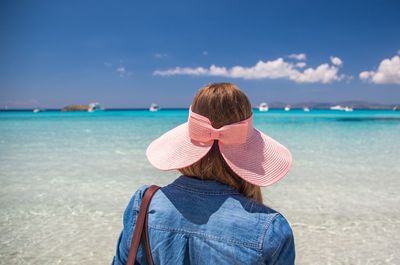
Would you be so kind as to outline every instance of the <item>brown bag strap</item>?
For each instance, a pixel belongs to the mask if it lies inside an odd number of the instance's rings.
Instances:
[[[160,187],[155,185],[151,185],[146,191],[143,197],[140,208],[132,238],[131,246],[128,257],[127,265],[134,265],[139,245],[142,237],[143,237],[143,241],[148,265],[153,265],[153,263],[149,241],[148,233],[147,218],[150,202],[152,198],[155,193]]]

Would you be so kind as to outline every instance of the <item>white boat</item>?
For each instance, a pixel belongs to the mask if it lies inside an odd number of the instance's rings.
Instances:
[[[103,109],[99,103],[97,102],[93,102],[95,103],[90,103],[88,106],[88,112],[93,112],[99,110],[103,110]]]
[[[341,111],[345,109],[340,105],[336,105],[329,108],[332,110],[340,110]]]
[[[154,103],[153,102],[149,108],[149,111],[154,112],[159,110],[159,106],[156,104]]]
[[[42,111],[42,110],[38,108],[36,108],[32,110],[34,111],[32,112],[37,113]]]
[[[345,112],[352,112],[353,110],[353,108],[351,107],[346,106],[344,109]]]
[[[303,110],[305,112],[310,112],[310,109],[308,107],[304,107]]]
[[[286,111],[290,111],[290,106],[288,105],[286,105],[284,109]]]
[[[398,110],[398,106],[394,106],[396,107],[392,107],[394,108],[391,110],[396,111]]]
[[[269,110],[268,104],[264,102],[260,104],[259,107],[259,111],[264,112],[265,112]]]

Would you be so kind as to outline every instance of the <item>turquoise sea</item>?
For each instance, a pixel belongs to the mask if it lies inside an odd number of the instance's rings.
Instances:
[[[103,111],[91,113],[65,113],[53,111],[35,113],[26,111],[18,112],[0,112],[0,264],[110,264],[115,250],[115,244],[121,228],[123,211],[133,192],[143,184],[167,184],[177,176],[178,172],[162,172],[152,168],[145,158],[145,150],[150,141],[169,129],[187,120],[187,110],[161,110],[155,113],[144,110],[126,110],[122,111]],[[295,235],[297,258],[297,264],[400,264],[400,112],[386,111],[356,110],[352,112],[313,110],[307,113],[300,110],[259,112],[254,110],[254,123],[257,128],[286,145],[293,152],[294,162],[291,172],[277,184],[263,189],[265,203],[283,213],[292,225]]]

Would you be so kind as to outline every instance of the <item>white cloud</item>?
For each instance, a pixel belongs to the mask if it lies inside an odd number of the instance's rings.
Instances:
[[[127,69],[123,66],[121,66],[117,68],[116,71],[119,75],[121,77],[123,77],[132,75],[132,73],[126,70]]]
[[[390,59],[385,59],[381,61],[377,70],[378,71],[364,71],[359,74],[359,78],[368,82],[378,84],[400,84],[400,55],[396,55]]]
[[[360,72],[359,77],[362,80],[367,80],[371,78],[373,76],[374,72],[372,71],[362,71],[364,72]]]
[[[255,79],[266,79],[264,78],[275,79],[282,78],[291,76],[297,71],[293,69],[293,64],[286,62],[281,58],[271,61],[259,61],[255,66],[249,67],[235,66],[230,69],[230,76],[234,78]]]
[[[176,67],[176,68],[165,70],[157,70],[153,72],[153,75],[165,76],[182,75],[196,75],[194,76],[203,75],[207,75],[208,73],[208,69],[202,67],[192,68],[186,67],[182,68],[180,67]]]
[[[341,80],[346,76],[342,75],[339,75],[339,65],[325,63],[320,65],[315,68],[308,67],[310,68],[303,69],[307,64],[303,64],[288,62],[282,58],[278,58],[270,61],[258,61],[255,65],[250,67],[236,66],[229,68],[212,65],[208,68],[200,67],[195,68],[185,67],[180,67],[164,70],[157,70],[153,72],[153,75],[164,76],[185,75],[204,76],[219,76],[231,78],[254,79],[287,79],[299,83],[329,83]]]
[[[292,54],[288,55],[288,59],[289,58],[301,61],[302,60],[306,60],[306,54],[302,53],[298,53],[300,54]]]
[[[332,63],[333,64],[339,66],[341,66],[343,63],[341,59],[337,57],[333,56],[331,56],[330,59]]]
[[[104,62],[104,66],[109,67],[113,66],[112,65],[112,63],[110,62]]]
[[[208,51],[204,51],[203,50],[202,55],[207,56],[208,55]]]
[[[304,68],[306,65],[306,63],[304,62],[300,62],[296,63],[296,66],[300,68]]]
[[[126,71],[125,67],[119,67],[115,70],[119,73],[122,74],[126,73]]]
[[[157,53],[153,54],[153,57],[157,59],[161,59],[166,58],[169,56],[165,53]]]
[[[296,82],[301,83],[325,83],[323,84],[334,82],[332,81],[337,81],[341,80],[344,76],[342,75],[338,75],[338,71],[339,69],[338,67],[334,65],[330,65],[325,63],[320,65],[316,68],[308,68],[306,69],[302,72],[297,72],[294,75],[290,76],[290,79]]]

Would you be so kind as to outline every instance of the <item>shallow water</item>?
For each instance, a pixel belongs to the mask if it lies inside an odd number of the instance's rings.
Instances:
[[[27,112],[0,112],[0,264],[109,264],[114,254],[116,241],[121,228],[123,210],[133,192],[141,185],[153,183],[163,185],[172,181],[178,174],[174,172],[160,172],[151,167],[143,154],[150,141],[169,129],[187,120],[187,110],[162,110],[156,113],[145,111],[109,111],[93,113]],[[308,114],[301,111],[254,113],[255,126],[289,147],[294,157],[293,169],[288,176],[274,186],[262,189],[266,204],[282,212],[292,225],[295,235],[298,264],[400,264],[400,194],[400,113],[391,111],[355,111],[351,113],[332,111],[312,111]]]

